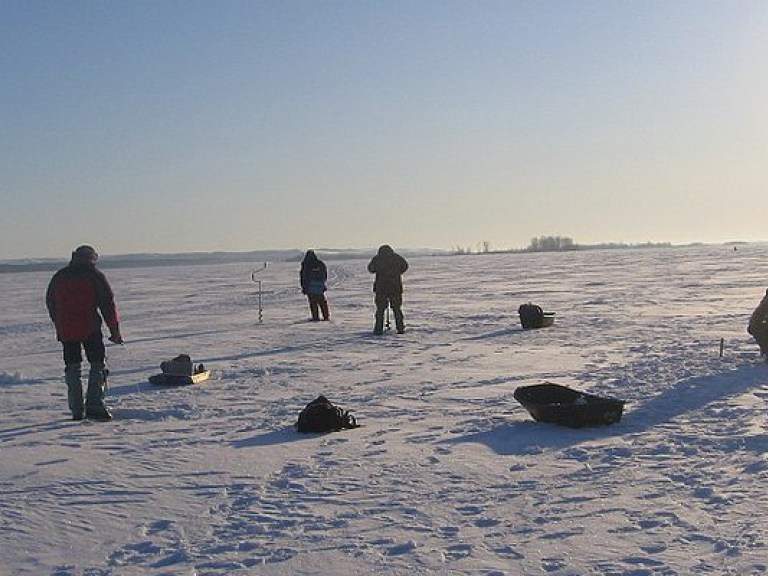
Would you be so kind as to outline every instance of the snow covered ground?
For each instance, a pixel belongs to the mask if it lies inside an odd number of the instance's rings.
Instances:
[[[272,263],[256,277],[264,281],[263,323],[259,324],[254,267],[244,264],[107,270],[121,311],[126,345],[109,347],[111,423],[69,421],[60,352],[42,302],[50,273],[0,274],[0,573],[18,575],[188,575],[251,574],[664,575],[768,573],[768,415],[768,370],[745,331],[746,320],[768,286],[768,245],[746,245],[557,253],[413,258],[404,280],[407,333],[372,336],[373,304],[367,260],[329,261],[331,322],[310,323],[305,299],[297,289],[298,263]],[[534,422],[512,396],[516,387],[548,381],[629,401],[620,424],[576,430]],[[320,393],[355,414],[362,428],[324,435],[300,435],[292,427],[302,407]],[[214,370],[208,383],[182,388],[157,388],[146,382],[162,361],[184,352]],[[518,327],[517,306],[530,300],[558,314],[554,327],[529,332]]]

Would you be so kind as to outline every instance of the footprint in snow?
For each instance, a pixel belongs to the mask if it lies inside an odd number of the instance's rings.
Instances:
[[[449,546],[446,550],[442,552],[443,556],[446,561],[456,561],[461,559],[466,558],[472,555],[473,547],[469,544],[456,544],[458,545]]]

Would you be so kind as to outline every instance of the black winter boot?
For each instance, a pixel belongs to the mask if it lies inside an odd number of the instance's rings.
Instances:
[[[374,334],[379,335],[383,334],[384,322],[384,316],[386,308],[378,306],[375,313]]]
[[[68,400],[68,405],[71,412],[73,420],[82,420],[84,411],[83,400],[83,393],[81,375],[81,363],[67,365],[65,368],[65,382],[67,386]]]
[[[88,381],[88,387],[86,397],[86,401],[85,414],[87,418],[102,421],[108,421],[112,419],[112,415],[105,405],[104,400],[107,373],[104,363],[95,362],[91,364]]]
[[[85,416],[89,419],[91,419],[104,422],[111,421],[113,417],[111,413],[107,407],[104,405],[99,407],[95,407],[87,406],[85,412]]]
[[[398,334],[403,334],[405,331],[404,317],[401,308],[393,308],[394,318],[395,316],[396,329]]]

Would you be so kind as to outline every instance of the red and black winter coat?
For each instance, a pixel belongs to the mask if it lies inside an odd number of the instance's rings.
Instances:
[[[50,317],[55,325],[58,340],[62,342],[82,342],[101,328],[102,320],[106,323],[111,332],[117,331],[119,326],[119,317],[114,300],[114,295],[111,287],[104,274],[92,264],[78,263],[73,262],[58,271],[51,279],[46,294],[46,303]]]

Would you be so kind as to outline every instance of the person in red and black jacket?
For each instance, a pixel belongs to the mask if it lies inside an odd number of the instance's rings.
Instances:
[[[105,421],[111,420],[112,416],[104,402],[107,371],[105,367],[105,349],[101,327],[104,322],[110,331],[109,341],[123,344],[119,323],[119,316],[110,284],[102,272],[95,267],[99,254],[90,246],[85,245],[77,248],[73,253],[69,264],[54,274],[48,286],[46,300],[48,311],[56,329],[57,338],[62,344],[69,406],[74,420],[80,420],[84,417]],[[90,366],[87,391],[84,406],[81,376],[82,353],[83,349]]]

